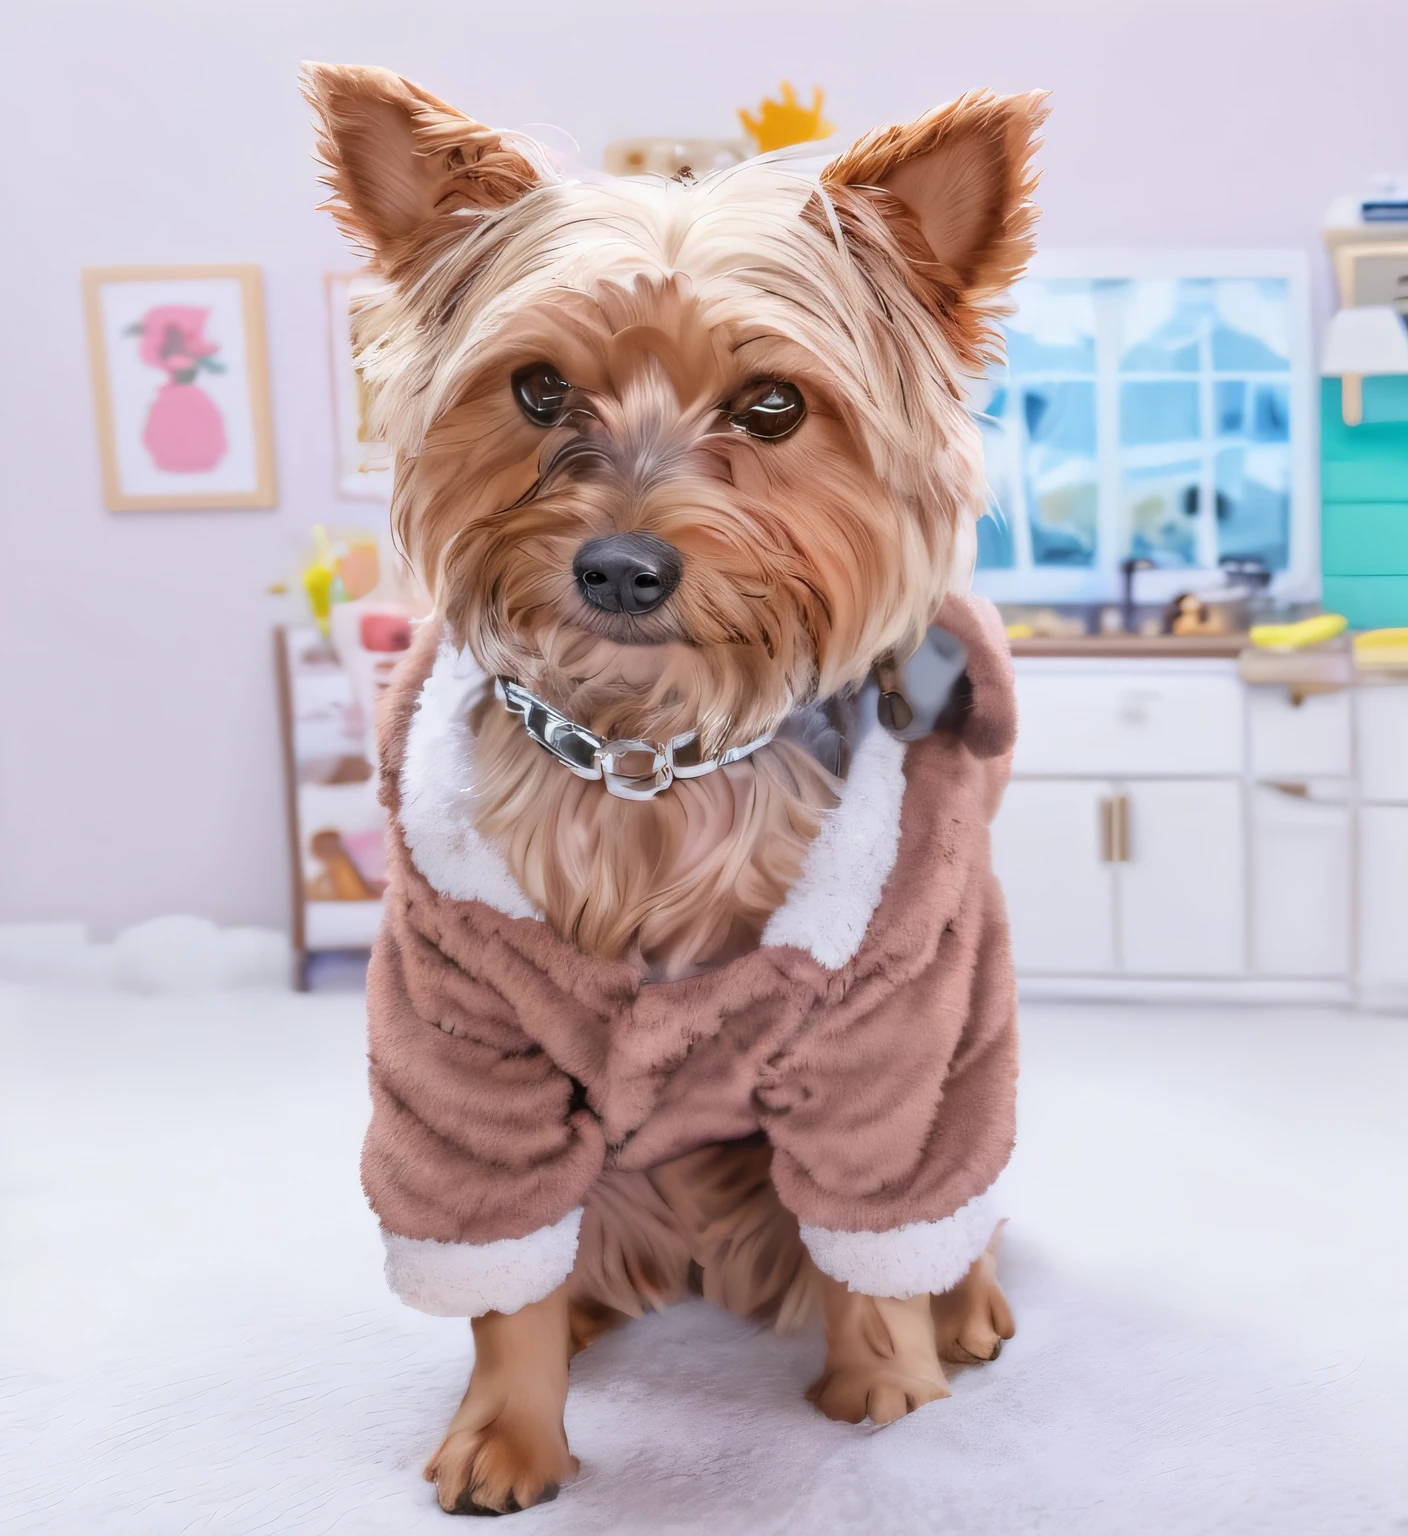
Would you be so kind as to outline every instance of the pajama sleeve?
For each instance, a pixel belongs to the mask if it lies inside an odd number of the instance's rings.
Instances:
[[[853,981],[841,1002],[817,1009],[756,1091],[763,1125],[774,1148],[773,1178],[782,1200],[800,1221],[803,1239],[819,1269],[862,1293],[895,1297],[942,1292],[957,1283],[986,1246],[1002,1214],[993,1187],[1009,1157],[1015,1136],[1016,1005],[1001,896],[994,878],[984,867],[975,872],[963,908],[943,929],[933,953],[896,986],[886,980],[883,963]]]
[[[478,1316],[487,1311],[512,1312],[547,1295],[565,1279],[574,1263],[583,1198],[602,1168],[606,1148],[598,1120],[583,1104],[576,1083],[523,1034],[505,1001],[489,984],[449,961],[413,918],[414,897],[394,883],[368,975],[370,1082],[373,1110],[362,1158],[363,1187],[382,1225],[388,1282],[405,1303],[435,1315]]]

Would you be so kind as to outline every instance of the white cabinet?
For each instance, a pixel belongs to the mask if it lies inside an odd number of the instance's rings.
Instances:
[[[1018,973],[1059,976],[1131,973],[1169,977],[1215,977],[1244,970],[1244,885],[1239,783],[1235,781],[1120,781],[1048,779],[1013,780],[993,829],[994,863],[1006,893]]]
[[[1283,779],[1348,777],[1351,773],[1351,717],[1352,693],[1347,689],[1298,697],[1288,688],[1280,686],[1255,686],[1247,689],[1251,773],[1262,779]]]
[[[1195,663],[1192,669],[1162,662],[1117,665],[1077,662],[1038,671],[1019,669],[1016,684],[1019,730],[1013,770],[1017,776],[1236,775],[1243,771],[1243,688],[1231,667]]]
[[[1251,791],[1252,966],[1261,975],[1315,978],[1346,977],[1351,971],[1351,917],[1353,906],[1349,785],[1342,780],[1254,785]]]
[[[1370,995],[1397,994],[1396,1000],[1408,1000],[1408,805],[1402,806],[1364,806],[1360,813],[1360,862],[1361,884],[1359,935],[1360,984]]]
[[[1012,929],[1018,971],[1054,974],[1099,974],[1115,968],[1114,865],[1102,859],[1101,820],[1109,787],[1085,781],[1021,780],[1010,783],[993,829],[993,864],[1003,885]]]
[[[1357,691],[1359,764],[1361,795],[1368,802],[1408,802],[1408,685],[1365,686]]]
[[[993,829],[995,865],[1007,893],[1017,971],[1028,996],[1235,999],[1408,1005],[1408,682],[1363,681],[1359,686],[1298,696],[1284,685],[1245,685],[1231,660],[1102,656],[1017,658],[1019,735],[1011,786]]]
[[[1133,783],[1120,786],[1128,807],[1118,877],[1119,950],[1123,971],[1154,976],[1203,977],[1235,975],[1245,970],[1245,907],[1241,788],[1237,781],[1170,780]]]

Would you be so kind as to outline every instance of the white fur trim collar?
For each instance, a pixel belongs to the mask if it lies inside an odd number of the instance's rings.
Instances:
[[[400,826],[414,865],[438,893],[459,901],[478,900],[512,918],[536,917],[540,915],[514,879],[501,853],[478,833],[473,820],[473,737],[467,715],[488,680],[467,652],[460,654],[443,642],[410,722],[401,780]]]
[[[860,1294],[901,1299],[924,1293],[939,1294],[955,1286],[985,1249],[1002,1215],[996,1185],[973,1198],[951,1216],[928,1223],[912,1223],[884,1232],[847,1232],[802,1224],[801,1236],[817,1268]]]
[[[474,745],[467,715],[488,679],[469,655],[443,643],[410,722],[402,775],[400,825],[413,863],[436,891],[455,900],[478,900],[513,918],[537,918],[541,914],[516,883],[501,853],[478,833],[473,821]],[[793,946],[809,952],[821,965],[838,970],[857,953],[898,854],[905,746],[875,726],[858,741],[839,805],[829,814],[806,854],[798,880],[765,926],[763,946]]]
[[[793,946],[811,953],[820,964],[835,971],[856,955],[898,855],[901,810],[904,793],[904,744],[876,726],[863,735],[855,751],[839,805],[831,812],[808,849],[799,878],[766,924],[761,941],[764,946]]]
[[[437,1316],[478,1317],[489,1311],[512,1313],[547,1296],[568,1277],[575,1261],[582,1211],[579,1207],[550,1227],[542,1228],[523,1238],[476,1244],[408,1238],[383,1230],[386,1280],[400,1299],[412,1308]]]

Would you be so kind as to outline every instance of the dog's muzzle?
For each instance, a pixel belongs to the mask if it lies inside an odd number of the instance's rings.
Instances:
[[[605,739],[574,722],[512,680],[497,677],[494,692],[508,711],[521,719],[529,736],[579,778],[601,781],[609,794],[627,800],[648,800],[671,786],[675,779],[697,778],[744,758],[771,742],[776,732],[770,731],[747,743],[708,758],[700,758],[698,735],[689,732],[662,743],[633,739]]]

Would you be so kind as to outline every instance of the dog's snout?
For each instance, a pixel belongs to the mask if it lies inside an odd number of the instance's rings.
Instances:
[[[677,587],[682,573],[682,561],[678,551],[664,540],[646,533],[625,533],[593,539],[582,545],[573,562],[573,574],[579,591],[590,604],[606,612],[644,615],[658,608]]]

